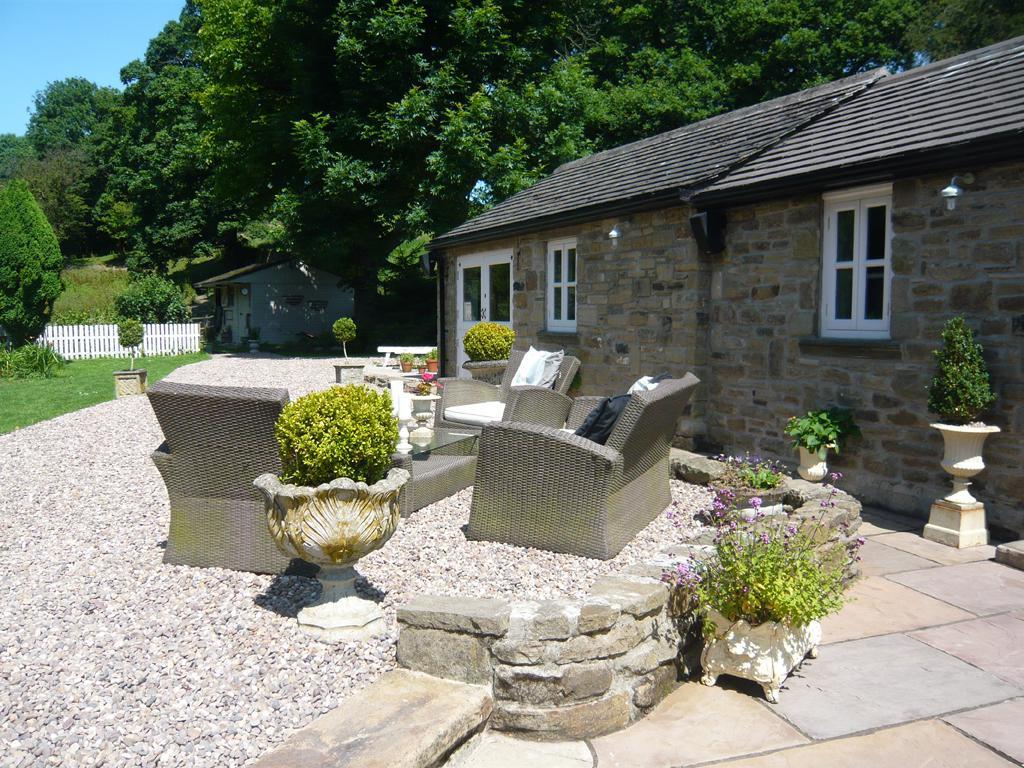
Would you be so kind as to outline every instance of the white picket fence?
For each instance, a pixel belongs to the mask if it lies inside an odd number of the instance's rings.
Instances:
[[[121,347],[118,341],[117,324],[67,325],[50,325],[46,326],[44,333],[36,342],[42,346],[48,346],[67,359],[80,359],[110,357],[127,357],[130,353],[129,349]],[[172,355],[201,351],[200,323],[166,323],[162,324],[144,324],[143,342],[137,354],[142,355]]]

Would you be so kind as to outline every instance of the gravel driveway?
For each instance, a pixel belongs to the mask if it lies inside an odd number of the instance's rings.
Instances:
[[[129,766],[241,766],[394,666],[394,609],[416,591],[535,598],[580,595],[595,578],[686,536],[686,531],[659,517],[614,561],[602,562],[490,543],[465,541],[459,528],[468,520],[470,494],[467,490],[412,516],[383,549],[364,559],[358,568],[374,590],[380,590],[392,633],[369,643],[326,646],[298,633],[293,616],[319,589],[312,580],[163,565],[161,560],[168,519],[167,493],[148,455],[163,439],[146,399],[138,396],[98,405],[0,437],[0,738],[0,765]],[[176,370],[170,380],[235,385],[288,386],[293,396],[333,384],[332,361],[226,355]],[[691,510],[705,500],[704,490],[674,482],[673,492],[682,509]]]

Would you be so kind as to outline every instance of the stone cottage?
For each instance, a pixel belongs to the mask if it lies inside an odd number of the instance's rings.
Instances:
[[[988,508],[990,528],[1024,533],[1024,37],[895,75],[882,68],[726,114],[565,164],[544,180],[437,238],[432,245],[440,276],[440,334],[446,374],[458,373],[464,330],[483,319],[506,323],[517,331],[517,346],[564,349],[582,359],[582,394],[618,393],[641,374],[696,372],[704,384],[676,429],[680,446],[793,457],[783,426],[790,416],[835,404],[853,408],[864,435],[830,463],[845,474],[843,486],[871,503],[925,517],[930,503],[949,487],[940,465],[942,439],[929,425],[925,396],[942,325],[953,315],[963,313],[983,344],[998,402],[985,419],[1003,429],[986,446],[987,469],[972,486]]]

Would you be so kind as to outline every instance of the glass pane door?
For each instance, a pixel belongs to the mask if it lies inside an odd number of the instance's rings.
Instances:
[[[458,341],[457,346],[458,352],[457,359],[460,376],[465,374],[461,364],[467,359],[461,342],[467,330],[478,322],[489,321],[512,327],[512,251],[506,250],[462,257],[457,260],[457,304],[456,312]]]

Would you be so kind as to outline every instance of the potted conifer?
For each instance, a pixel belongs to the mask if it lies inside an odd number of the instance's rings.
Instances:
[[[932,505],[929,522],[923,533],[925,538],[959,548],[983,545],[988,541],[983,504],[973,497],[968,489],[969,479],[984,469],[983,446],[988,436],[1000,432],[999,428],[979,420],[980,415],[995,402],[996,397],[991,388],[988,370],[982,355],[983,349],[961,315],[947,321],[942,333],[943,345],[936,353],[937,372],[928,390],[928,410],[938,415],[942,421],[930,424],[942,434],[944,442],[944,456],[940,466],[953,477],[953,491]]]
[[[118,398],[131,395],[142,394],[146,391],[147,369],[134,369],[134,363],[139,347],[142,343],[144,334],[143,324],[138,320],[133,318],[124,318],[118,324],[118,339],[120,346],[129,350],[130,360],[130,369],[114,371],[115,395]]]

